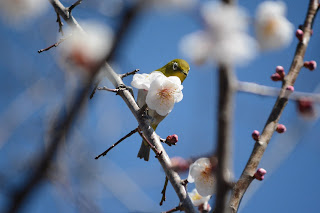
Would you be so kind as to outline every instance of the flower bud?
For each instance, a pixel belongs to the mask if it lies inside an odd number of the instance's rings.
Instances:
[[[292,86],[287,86],[286,90],[289,91],[293,92],[294,91],[294,87]]]
[[[281,66],[277,66],[276,69],[276,73],[278,73],[281,77],[283,79],[285,75],[285,72],[283,67]]]
[[[281,74],[275,73],[271,75],[271,80],[274,81],[281,81],[283,78],[279,75]]]
[[[311,71],[315,70],[317,66],[317,65],[316,61],[312,60],[313,61],[308,61],[304,62],[304,67],[305,67]]]
[[[260,137],[260,134],[258,130],[254,130],[252,134],[252,138],[256,141],[258,141]]]
[[[316,112],[315,112],[313,100],[309,98],[300,98],[297,102],[297,108],[299,113],[303,116],[307,118],[311,118],[315,116]]]
[[[278,124],[276,130],[278,133],[283,133],[287,130],[286,129],[285,125],[281,124]]]
[[[167,144],[175,145],[178,141],[178,136],[175,134],[167,136],[166,141]]]
[[[259,168],[254,175],[254,178],[261,181],[264,179],[264,175],[268,172],[264,169],[262,168]]]
[[[297,29],[296,32],[296,36],[301,43],[303,39],[303,34],[304,34],[302,30],[301,29]]]

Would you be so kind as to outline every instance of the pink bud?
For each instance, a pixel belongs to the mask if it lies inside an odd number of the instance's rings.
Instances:
[[[293,92],[294,91],[294,87],[292,86],[287,86],[286,90]]]
[[[252,138],[256,141],[258,141],[260,137],[260,134],[258,130],[254,130],[252,134]]]
[[[302,98],[297,101],[297,107],[300,114],[306,117],[312,118],[311,117],[315,116],[316,113],[314,107],[314,103],[312,99],[308,98]]]
[[[254,178],[261,181],[264,179],[264,175],[268,172],[264,169],[262,168],[259,168],[254,175]]]
[[[284,68],[281,66],[277,66],[276,69],[276,73],[278,73],[282,79],[284,78],[285,74]]]
[[[174,171],[179,172],[183,172],[188,171],[190,164],[190,162],[181,157],[175,157],[171,158],[171,167]]]
[[[286,129],[285,125],[281,124],[278,124],[276,130],[278,133],[283,133],[287,130]]]
[[[304,62],[304,67],[308,68],[311,72],[312,71],[316,69],[317,65],[316,61],[312,60],[313,61],[308,61]]]
[[[301,29],[297,29],[296,32],[296,36],[301,43],[303,39],[303,34],[304,34],[302,30]]]
[[[275,73],[271,75],[271,80],[274,81],[280,81],[284,78],[281,78],[280,74],[276,73]]]
[[[166,141],[166,143],[168,143],[172,145],[175,145],[178,141],[178,136],[175,134],[167,136]]]

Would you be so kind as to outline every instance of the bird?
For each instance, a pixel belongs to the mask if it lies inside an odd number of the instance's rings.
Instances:
[[[181,83],[185,80],[188,75],[190,68],[189,64],[186,61],[182,59],[174,59],[162,67],[154,71],[158,71],[162,73],[167,77],[173,76],[177,76],[181,81]],[[162,116],[158,114],[155,110],[152,110],[148,108],[147,113],[147,115],[151,118],[151,122],[150,126],[155,130],[159,124],[167,115],[166,116]],[[150,149],[148,143],[143,140],[142,141],[137,157],[141,159],[143,158],[145,161],[149,161]],[[138,89],[137,103],[140,108],[144,106],[146,103],[146,98],[148,91],[147,91],[143,89]]]

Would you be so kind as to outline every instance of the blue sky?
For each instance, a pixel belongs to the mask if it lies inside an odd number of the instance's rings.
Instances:
[[[157,160],[151,156],[149,163],[136,158],[141,140],[138,135],[134,135],[123,142],[105,157],[94,161],[94,157],[102,152],[121,137],[137,127],[137,122],[121,98],[103,91],[97,93],[87,104],[56,160],[58,171],[54,172],[52,180],[44,182],[28,201],[24,212],[86,212],[90,209],[95,212],[157,212],[167,210],[177,206],[178,199],[170,185],[167,190],[167,200],[162,207],[158,206],[165,177]],[[7,186],[17,185],[24,180],[38,153],[44,149],[47,130],[56,110],[70,98],[76,82],[70,73],[64,71],[58,59],[58,47],[40,54],[36,51],[56,42],[58,28],[54,11],[51,7],[37,20],[30,21],[20,30],[1,22],[0,33],[1,54],[0,66],[1,71],[0,128],[0,165],[1,183]],[[275,133],[260,165],[268,171],[264,181],[254,181],[243,200],[242,212],[317,212],[319,200],[318,165],[320,161],[319,128],[318,120],[304,120],[297,114],[295,102],[290,101],[279,121],[287,126],[287,132],[282,135]],[[215,150],[217,103],[217,76],[215,64],[209,63],[198,66],[190,62],[191,70],[183,89],[184,98],[158,127],[157,132],[163,138],[171,134],[176,134],[180,137],[177,146],[165,147],[170,157],[179,156],[186,158],[204,155]],[[195,12],[174,10],[148,10],[142,12],[135,20],[118,50],[113,66],[119,72],[123,73],[139,68],[141,73],[148,73],[162,66],[174,58],[185,58],[179,50],[179,42],[184,35],[202,28]],[[238,93],[235,98],[233,131],[233,164],[235,180],[240,176],[254,145],[251,134],[254,129],[262,130],[275,101],[275,97],[263,97],[250,94]],[[295,37],[290,46],[282,50],[260,54],[247,66],[236,68],[235,72],[239,80],[252,82],[280,88],[280,83],[270,81],[270,76],[278,65],[282,65],[286,71],[289,69],[297,43]],[[114,27],[120,18],[109,18],[97,12],[98,2],[84,2],[72,12],[74,16],[79,22],[89,19],[96,20]],[[295,91],[313,92],[319,84],[320,75],[317,69],[313,73],[303,68],[295,84]],[[287,1],[288,18],[296,28],[303,23],[308,5],[307,1]],[[320,27],[316,18],[314,29],[314,33],[304,59],[319,61],[319,37]],[[259,1],[238,1],[252,17]],[[7,193],[0,193],[0,207],[4,207],[7,199]],[[127,77],[124,81],[129,86],[132,77]],[[112,86],[105,79],[101,84]],[[61,1],[67,5],[73,1]],[[189,184],[189,192],[195,185]],[[84,200],[88,201],[86,205],[80,203]],[[187,178],[186,172],[180,177]]]

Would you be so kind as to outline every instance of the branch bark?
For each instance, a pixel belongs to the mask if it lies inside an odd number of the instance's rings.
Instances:
[[[229,179],[231,168],[230,170],[232,155],[232,141],[231,137],[232,133],[233,106],[234,92],[234,85],[236,83],[232,67],[220,66],[218,71],[219,79],[219,97],[217,114],[218,120],[217,145],[217,158],[218,160],[216,177],[217,179],[217,188],[216,201],[215,212],[222,213],[226,212],[228,209],[227,207],[228,193],[231,188],[230,186]]]
[[[230,208],[231,212],[237,212],[242,198],[247,189],[252,181],[254,180],[253,176],[256,171],[262,157],[276,128],[281,115],[288,101],[288,97],[286,95],[286,88],[289,86],[293,86],[300,71],[303,65],[303,61],[306,50],[310,39],[312,27],[313,22],[315,17],[318,10],[319,4],[317,0],[310,0],[307,15],[303,27],[304,34],[303,39],[297,46],[294,58],[292,63],[288,74],[285,78],[279,95],[271,112],[263,130],[259,141],[257,141],[254,147],[246,166],[243,171],[242,175],[233,188],[231,197],[230,202]]]

